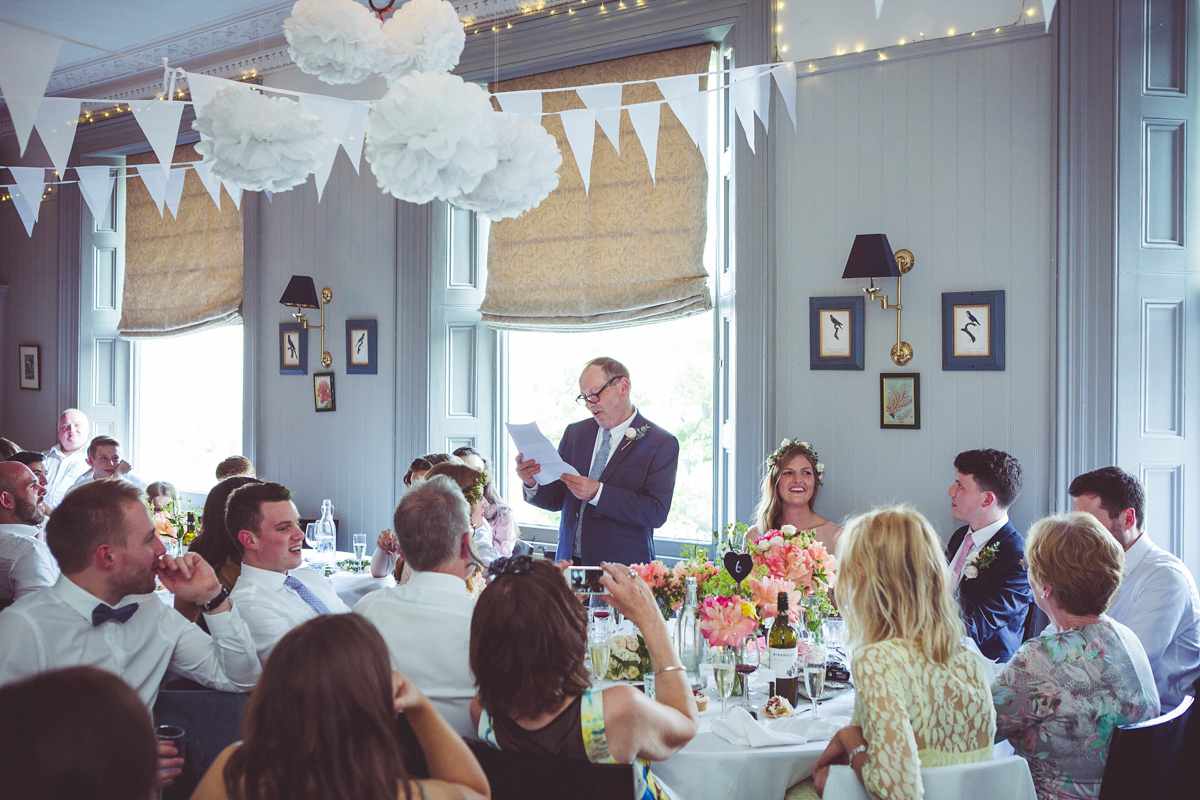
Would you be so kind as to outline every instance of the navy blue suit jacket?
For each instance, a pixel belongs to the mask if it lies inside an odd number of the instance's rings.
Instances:
[[[987,658],[1006,663],[1022,643],[1025,621],[1033,596],[1028,583],[1026,570],[1020,563],[1024,556],[1024,539],[1010,523],[1006,523],[988,543],[998,545],[997,558],[975,578],[963,577],[959,582],[958,591],[962,617],[969,635]],[[954,559],[969,526],[962,526],[950,539],[946,552],[947,560]]]
[[[646,419],[638,412],[631,423],[629,430],[650,426],[640,439],[613,441],[614,451],[599,479],[603,486],[598,504],[584,503],[574,496],[561,480],[539,487],[529,502],[544,509],[561,512],[557,556],[558,560],[571,559],[576,525],[581,511],[583,515],[581,551],[583,564],[596,565],[603,561],[627,564],[648,562],[654,558],[653,530],[666,522],[672,499],[678,462],[679,444],[673,435]],[[559,454],[582,475],[587,476],[590,470],[599,426],[593,418],[568,425],[558,446]]]

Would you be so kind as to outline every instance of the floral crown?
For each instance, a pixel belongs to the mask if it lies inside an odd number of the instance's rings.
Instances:
[[[778,449],[772,452],[767,458],[768,467],[776,467],[779,459],[786,450],[795,448],[809,459],[814,466],[818,485],[822,485],[825,466],[820,460],[816,450],[807,442],[794,440],[785,438]]]
[[[472,486],[463,490],[464,497],[469,503],[474,504],[483,498],[489,481],[486,472],[480,471],[476,480]]]

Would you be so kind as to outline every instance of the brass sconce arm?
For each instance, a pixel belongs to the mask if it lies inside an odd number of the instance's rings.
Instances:
[[[292,315],[303,328],[321,330],[321,363],[324,368],[329,369],[332,363],[332,356],[325,348],[324,336],[325,332],[324,308],[332,299],[332,289],[324,286],[320,293],[321,304],[320,311],[320,325],[316,326],[311,325],[303,312],[297,309]]]
[[[894,304],[890,303],[888,295],[878,296],[882,288],[872,285],[863,289],[870,297],[871,302],[878,299],[881,303],[881,308],[886,310],[893,309],[897,311],[897,328],[896,343],[889,352],[894,363],[900,366],[906,366],[913,359],[913,347],[902,339],[902,276],[912,270],[915,260],[913,254],[905,248],[893,253],[901,276],[897,276],[897,299]]]

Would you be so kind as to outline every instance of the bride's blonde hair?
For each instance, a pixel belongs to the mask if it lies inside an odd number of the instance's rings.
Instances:
[[[838,542],[837,555],[839,561],[838,600],[846,620],[847,638],[852,647],[898,638],[907,639],[932,662],[944,665],[960,648],[965,631],[951,587],[950,573],[938,539],[927,519],[910,507],[902,506],[877,510],[855,517],[847,522]]]

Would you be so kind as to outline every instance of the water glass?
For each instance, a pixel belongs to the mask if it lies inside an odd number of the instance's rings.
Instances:
[[[171,744],[175,747],[176,753],[176,757],[184,758],[184,746],[185,732],[181,727],[170,725],[158,725],[155,730],[156,739],[160,742],[166,742]],[[164,790],[160,789],[156,793],[157,800],[162,800]]]
[[[352,538],[355,560],[361,563],[365,559],[366,541],[366,534],[354,534]]]
[[[649,699],[653,700],[656,698],[655,689],[655,675],[652,670],[646,672],[643,676],[643,687],[644,693]]]
[[[814,637],[808,637],[802,658],[802,675],[806,692],[810,699],[814,719],[819,718],[817,703],[818,699],[823,691],[826,672],[826,650],[824,645],[816,642]]]

